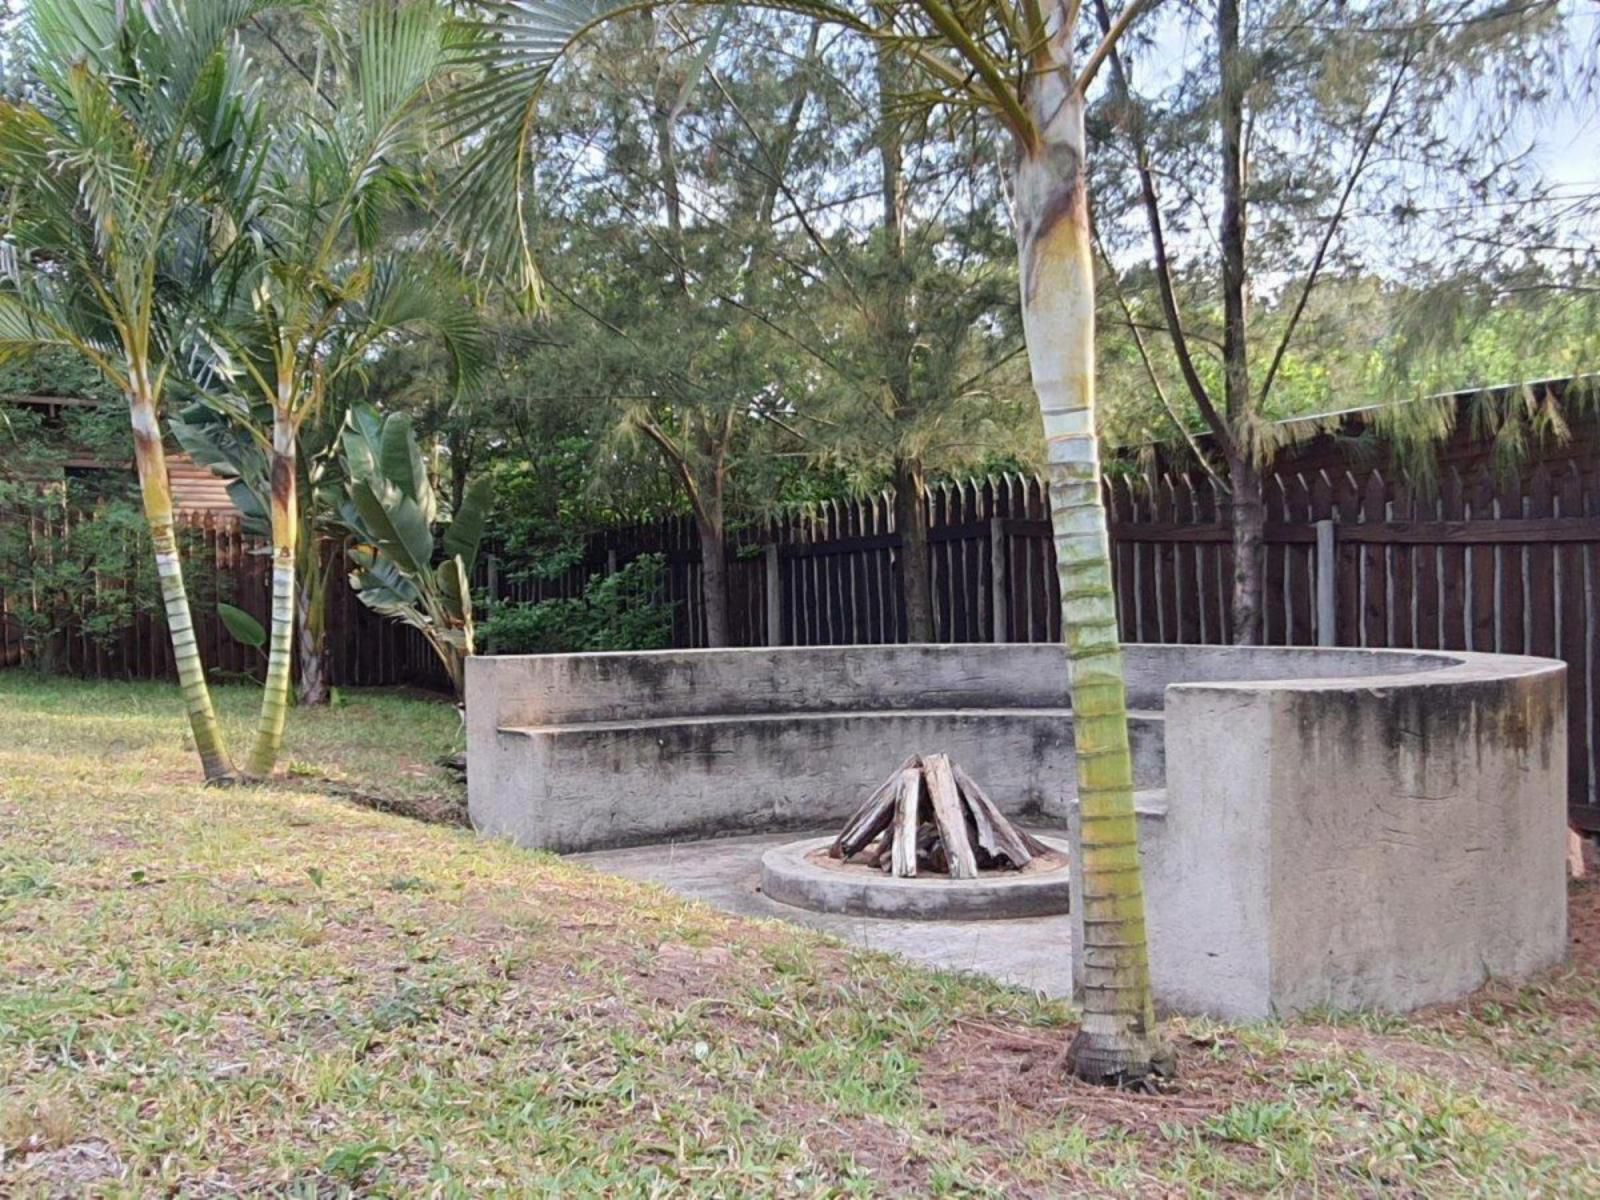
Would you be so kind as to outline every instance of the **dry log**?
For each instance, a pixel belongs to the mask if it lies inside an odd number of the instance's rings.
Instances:
[[[860,860],[867,867],[890,871],[901,877],[914,877],[921,871],[947,874],[956,879],[976,879],[982,871],[1010,867],[1020,870],[1050,849],[1010,822],[973,779],[945,753],[922,756],[912,755],[858,808],[827,852],[835,858]]]
[[[894,823],[894,804],[901,773],[919,764],[919,757],[914,755],[907,758],[869,797],[852,816],[829,851],[830,856],[837,859],[847,859],[870,843],[875,836]]]
[[[920,765],[905,768],[899,773],[895,811],[894,842],[892,849],[893,873],[900,877],[914,877],[917,872],[917,834],[923,786],[923,773]]]
[[[960,794],[948,756],[942,753],[928,756],[924,759],[925,776],[933,814],[948,865],[948,872],[952,879],[972,879],[977,877],[977,863],[967,836],[967,827]]]
[[[970,776],[957,764],[953,769],[955,782],[978,827],[978,844],[992,855],[1003,856],[1019,869],[1028,865],[1036,855],[1047,852],[1047,848],[1013,825],[999,810]]]

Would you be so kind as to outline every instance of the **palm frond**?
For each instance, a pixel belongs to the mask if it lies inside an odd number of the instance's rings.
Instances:
[[[440,339],[449,357],[451,381],[458,390],[469,390],[480,383],[492,360],[493,350],[482,322],[456,278],[417,255],[394,255],[376,264],[372,286],[360,315],[366,326],[363,342],[351,348],[360,351],[375,338],[391,332],[431,333]]]

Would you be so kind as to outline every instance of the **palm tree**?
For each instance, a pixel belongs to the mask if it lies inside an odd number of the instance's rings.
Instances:
[[[1085,177],[1084,109],[1087,89],[1107,56],[1152,0],[1130,0],[1080,65],[1073,60],[1079,0],[982,0],[967,6],[940,0],[874,0],[861,11],[827,0],[773,0],[765,6],[790,9],[888,43],[906,66],[919,72],[929,101],[985,115],[1005,128],[1011,143],[1011,181],[1025,333],[1046,442],[1077,754],[1081,823],[1076,865],[1083,883],[1083,1021],[1071,1052],[1075,1072],[1088,1079],[1127,1080],[1146,1076],[1164,1055],[1157,1041],[1150,987],[1121,650],[1115,614],[1095,433],[1093,275]],[[459,194],[449,215],[463,250],[485,262],[512,264],[515,287],[530,302],[538,301],[539,278],[526,235],[525,195],[531,177],[530,140],[540,96],[560,60],[587,31],[606,21],[651,7],[645,0],[498,0],[479,4],[480,18],[468,24],[463,64],[479,71],[451,100],[466,146]]]
[[[0,357],[58,347],[79,354],[127,397],[145,515],[150,529],[177,673],[207,781],[228,781],[234,773],[212,705],[184,586],[162,440],[160,410],[188,295],[207,284],[218,254],[228,251],[235,232],[225,212],[239,208],[253,180],[263,142],[258,89],[232,35],[242,23],[287,0],[144,0],[33,0],[22,41],[35,75],[20,100],[0,100],[0,181],[8,216],[0,242]]]
[[[298,564],[313,497],[299,495],[300,433],[305,422],[325,409],[329,392],[346,373],[358,372],[385,337],[425,329],[438,333],[447,346],[457,386],[471,382],[487,357],[485,340],[459,286],[437,265],[415,254],[384,249],[396,240],[389,220],[415,200],[429,124],[424,110],[427,89],[444,65],[443,20],[432,3],[373,3],[362,8],[348,89],[325,117],[308,116],[272,157],[250,212],[235,214],[252,232],[247,262],[227,275],[206,343],[223,351],[208,361],[196,385],[212,402],[257,436],[266,457],[267,505],[273,554],[271,622],[267,675],[256,735],[246,766],[251,775],[269,775],[280,751],[290,696]],[[256,395],[241,404],[230,391],[241,382]],[[251,409],[270,411],[270,427],[263,427]],[[219,394],[205,373],[228,385]],[[315,571],[305,581],[320,587]]]

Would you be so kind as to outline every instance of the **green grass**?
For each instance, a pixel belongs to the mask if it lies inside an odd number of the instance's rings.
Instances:
[[[342,708],[291,716],[289,778],[270,787],[212,791],[197,786],[175,693],[160,687],[53,682],[0,674],[0,1195],[1042,1196],[1079,1194],[1600,1195],[1600,1003],[1593,955],[1571,970],[1410,1020],[1341,1019],[1236,1029],[1175,1021],[1183,1077],[1159,1096],[1108,1093],[1071,1082],[1059,1068],[1072,1013],[1022,993],[861,954],[788,926],[739,921],[661,893],[330,795],[445,817],[460,811],[459,789],[431,763],[460,744],[451,706],[358,692]],[[232,687],[218,694],[236,748],[244,747],[255,695]]]

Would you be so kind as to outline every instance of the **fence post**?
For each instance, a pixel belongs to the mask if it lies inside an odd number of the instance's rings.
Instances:
[[[782,591],[781,586],[779,546],[775,541],[764,546],[765,570],[765,607],[767,639],[768,646],[782,646]]]
[[[618,570],[618,554],[614,547],[607,550],[606,565],[606,573],[608,576],[616,574]]]
[[[497,556],[491,554],[486,557],[486,588],[491,605],[496,605],[500,602],[499,585],[499,560]]]
[[[1005,537],[1003,521],[1001,517],[992,517],[989,522],[989,547],[990,551],[992,638],[995,643],[1009,642],[1008,618],[1009,612]]]
[[[1335,523],[1330,520],[1315,521],[1316,539],[1316,595],[1317,645],[1328,647],[1336,645],[1336,580]]]

